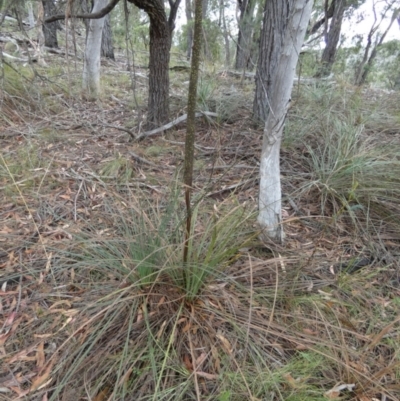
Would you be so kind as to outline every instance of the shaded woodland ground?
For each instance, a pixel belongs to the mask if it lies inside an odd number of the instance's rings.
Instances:
[[[195,197],[198,203],[192,247],[191,275],[182,275],[181,260],[184,205],[180,183],[185,131],[184,122],[165,133],[135,141],[122,127],[138,135],[146,111],[146,70],[138,70],[133,94],[131,76],[121,55],[116,62],[103,62],[103,95],[98,102],[84,102],[80,89],[82,63],[55,55],[45,57],[47,66],[4,65],[1,106],[0,213],[0,400],[306,400],[340,399],[371,400],[398,400],[400,396],[400,315],[400,231],[399,206],[400,184],[400,93],[354,88],[343,82],[295,86],[281,157],[284,200],[285,244],[259,242],[256,221],[258,172],[262,133],[251,121],[253,82],[230,76],[227,72],[203,67],[198,97],[200,109],[218,113],[219,117],[198,120],[195,169]],[[188,72],[171,70],[172,117],[185,113]]]

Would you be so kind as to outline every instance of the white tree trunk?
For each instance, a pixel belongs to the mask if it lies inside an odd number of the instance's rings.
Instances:
[[[280,147],[285,120],[290,101],[297,62],[301,47],[303,43],[313,4],[313,0],[293,0],[291,9],[289,13],[290,19],[283,35],[282,49],[277,67],[270,99],[270,110],[264,127],[263,144],[261,157],[260,176],[259,209],[258,221],[263,231],[264,236],[282,241],[284,236],[281,218],[281,194],[280,171]]]
[[[89,29],[86,42],[84,59],[83,78],[83,86],[84,96],[90,99],[96,99],[100,93],[100,61],[101,51],[102,33],[105,17],[98,19],[91,19],[89,23]],[[93,13],[97,12],[106,7],[109,1],[107,0],[95,0],[92,12]]]
[[[35,22],[33,10],[32,4],[30,1],[28,4],[28,19],[30,28],[32,28],[32,30],[35,26]]]

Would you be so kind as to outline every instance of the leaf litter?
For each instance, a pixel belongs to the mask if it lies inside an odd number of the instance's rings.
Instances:
[[[140,187],[140,195],[162,205],[177,166],[182,164],[184,128],[179,126],[162,136],[148,138],[139,143],[131,142],[127,134],[109,126],[125,124],[132,111],[125,105],[106,98],[100,103],[88,103],[66,98],[70,108],[50,118],[44,114],[24,115],[12,125],[2,128],[3,160],[13,174],[1,174],[0,250],[0,391],[10,399],[44,400],[52,395],[76,360],[82,380],[68,375],[67,380],[83,389],[86,381],[96,381],[96,368],[108,352],[109,359],[125,350],[124,343],[128,337],[137,363],[115,368],[109,382],[99,382],[92,400],[110,399],[115,381],[122,388],[128,388],[134,379],[137,400],[155,391],[152,376],[140,351],[153,332],[155,346],[168,347],[164,340],[168,338],[174,351],[165,356],[162,389],[174,386],[179,376],[196,377],[199,392],[209,399],[230,390],[218,381],[225,371],[237,372],[246,398],[257,391],[249,375],[255,368],[252,363],[260,353],[265,359],[263,370],[282,370],[282,377],[278,381],[281,391],[297,390],[305,385],[319,389],[321,396],[330,399],[349,395],[362,401],[376,397],[399,400],[398,309],[400,295],[398,255],[399,239],[389,230],[379,232],[379,242],[384,244],[387,254],[378,258],[373,246],[367,247],[370,236],[357,235],[345,217],[337,225],[322,213],[319,203],[311,195],[292,200],[293,186],[301,179],[301,156],[282,151],[284,206],[286,245],[254,243],[226,270],[223,282],[211,282],[192,306],[179,313],[182,295],[170,282],[156,284],[148,294],[144,290],[132,293],[132,287],[111,273],[106,277],[96,277],[96,268],[82,273],[66,255],[79,256],[81,245],[75,239],[83,233],[92,233],[93,243],[115,239],[119,232],[109,204],[114,205],[123,214],[140,206],[129,193]],[[199,193],[205,188],[212,210],[234,193],[238,200],[257,206],[257,173],[262,131],[254,129],[247,112],[242,117],[234,122],[213,124],[203,121],[198,125],[195,190]],[[284,371],[284,366],[299,358],[307,358],[309,350],[331,362],[318,376],[296,377],[294,373]],[[36,159],[22,160],[20,151],[28,145],[35,146]],[[96,302],[107,300],[108,294],[118,294],[104,309],[96,309]],[[132,322],[129,316],[129,303],[141,302]],[[111,311],[116,304],[123,305],[124,314],[115,317]],[[350,271],[361,257],[368,261],[358,270]],[[279,398],[277,390],[270,390],[274,400]],[[51,140],[43,132],[47,130],[52,132]],[[22,172],[14,166],[23,162]],[[68,399],[68,390],[63,391],[63,399]],[[112,324],[102,327],[109,318]],[[24,122],[29,118],[29,131]],[[132,335],[123,337],[127,329]],[[145,153],[151,145],[154,151]]]

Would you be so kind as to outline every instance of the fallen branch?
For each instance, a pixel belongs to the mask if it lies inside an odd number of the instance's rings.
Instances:
[[[114,125],[112,125],[101,123],[102,124],[96,123],[92,123],[89,125],[96,126],[100,126],[106,128],[110,128],[122,131],[128,133],[131,138],[133,139],[137,139],[137,137],[134,132],[126,128]]]
[[[17,24],[18,22],[18,20],[14,18],[7,15],[4,16],[1,12],[0,14],[0,18],[2,18],[6,21],[12,22]],[[25,21],[22,21],[22,24],[25,25],[29,26],[29,23]]]
[[[52,48],[45,46],[44,49],[46,52],[54,54],[62,55],[66,55],[66,51],[62,49],[54,48]],[[75,54],[71,52],[68,52],[68,56],[72,57],[76,57],[79,60],[81,60],[81,57],[80,57]]]
[[[236,184],[228,186],[217,191],[213,192],[207,194],[206,197],[211,197],[222,194],[226,192],[233,191],[237,189],[238,188],[243,187],[245,187],[241,189],[247,189],[250,185],[251,184],[259,180],[259,177],[255,177],[244,181],[242,181]]]
[[[156,164],[152,162],[147,160],[147,159],[141,157],[135,153],[131,151],[128,151],[128,152],[133,158],[141,163],[149,165],[153,167],[160,168],[161,166]],[[163,168],[165,167],[164,165]]]
[[[165,131],[186,120],[187,118],[187,114],[184,114],[171,122],[153,130],[145,132],[141,134],[136,137],[136,140],[141,140],[146,137],[155,135],[157,134]],[[202,111],[203,112],[199,112],[194,116],[199,117],[203,116],[212,117],[218,117],[217,113],[210,112],[206,112]]]
[[[243,72],[226,70],[219,73],[222,75],[226,75],[235,77],[240,78],[244,77],[245,78],[250,79],[254,79],[255,77],[255,73],[249,72]]]
[[[2,52],[3,56],[9,59],[14,61],[25,62],[33,62],[37,61],[37,57],[35,56],[30,57],[32,58],[22,58],[13,56],[5,52]]]

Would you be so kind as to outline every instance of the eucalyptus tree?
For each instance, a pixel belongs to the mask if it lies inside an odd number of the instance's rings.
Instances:
[[[44,45],[50,48],[58,48],[57,31],[59,28],[59,21],[54,21],[56,22],[48,23],[44,22],[42,26],[43,33],[44,37]],[[44,19],[53,15],[57,12],[56,6],[54,0],[42,0],[43,9],[44,15]]]
[[[394,22],[400,18],[400,8],[398,0],[387,0],[383,9],[380,14],[376,8],[376,2],[373,2],[373,23],[367,36],[367,41],[362,59],[359,63],[355,75],[355,85],[363,85],[366,81],[369,73],[377,56],[380,47],[382,46],[383,42],[392,26]],[[381,26],[389,14],[391,14],[390,21],[386,28],[382,33],[380,30]]]
[[[90,20],[87,34],[84,57],[83,78],[83,88],[85,96],[91,99],[95,99],[99,96],[100,90],[100,61],[102,37],[102,33],[104,25],[105,15],[104,17]],[[94,13],[98,12],[108,5],[108,0],[94,0],[94,3],[92,11]]]
[[[254,25],[254,15],[256,0],[237,0],[237,5],[239,13],[238,20],[238,26],[239,30],[238,35],[236,56],[235,67],[237,69],[243,69],[247,68],[249,61],[251,53],[251,47],[252,37]]]
[[[259,51],[255,80],[256,85],[253,106],[253,115],[255,120],[259,122],[265,122],[270,110],[270,104],[269,97],[271,96],[273,80],[275,75],[283,43],[282,38],[289,21],[290,11],[293,0],[265,0],[262,29],[260,34]]]
[[[114,50],[113,43],[113,34],[111,26],[111,12],[106,14],[104,18],[104,23],[101,38],[101,56],[114,60],[115,60]],[[81,0],[80,5],[81,10],[85,13],[93,12],[93,6],[94,0]],[[84,21],[86,28],[86,39],[89,32],[89,26],[90,20],[86,19]]]
[[[115,60],[114,50],[113,43],[113,35],[111,25],[111,13],[110,13],[105,16],[103,31],[102,33],[101,50],[101,56],[110,59]]]
[[[290,102],[296,67],[301,47],[303,43],[312,8],[313,0],[266,0],[271,6],[271,12],[267,18],[265,27],[270,28],[263,33],[272,32],[271,36],[264,37],[264,43],[270,50],[273,44],[279,48],[279,52],[272,52],[275,59],[269,58],[265,59],[274,67],[267,70],[272,81],[268,83],[270,89],[267,108],[270,110],[265,121],[260,169],[259,210],[258,221],[265,236],[280,240],[283,240],[283,230],[281,216],[280,149],[281,142],[286,116]],[[267,41],[273,41],[272,45]]]
[[[172,40],[172,34],[175,27],[175,22],[180,0],[169,0],[169,4],[170,8],[168,17],[165,8],[163,0],[127,0],[143,10],[148,14],[150,21],[149,33],[150,37],[149,50],[150,54],[149,61],[149,88],[148,109],[147,122],[149,126],[154,125],[159,125],[166,122],[169,117],[169,73],[170,51]]]
[[[325,10],[324,39],[325,43],[325,47],[322,54],[320,62],[320,66],[317,73],[318,77],[328,76],[331,73],[334,62],[335,62],[337,50],[340,38],[342,24],[344,15],[346,8],[350,2],[347,0],[332,0],[329,9],[326,3]],[[330,22],[328,25],[329,12],[332,12]]]
[[[165,123],[169,117],[169,72],[170,50],[172,39],[172,33],[175,27],[175,22],[180,0],[169,0],[169,13],[167,14],[163,0],[127,0],[148,14],[150,23],[149,26],[150,41],[149,48],[149,88],[148,103],[147,126],[156,126]],[[72,15],[69,17],[74,17],[86,19],[98,19],[102,18],[110,12],[120,0],[111,0],[108,4],[100,10],[92,13]],[[46,19],[47,23],[66,18],[64,13]]]

